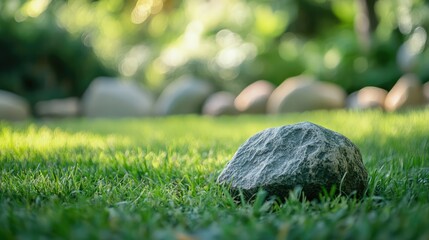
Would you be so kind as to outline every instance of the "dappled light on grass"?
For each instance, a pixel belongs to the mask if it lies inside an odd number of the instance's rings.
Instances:
[[[57,236],[78,238],[82,236],[117,236],[121,238],[173,238],[180,236],[207,238],[274,238],[278,237],[303,238],[379,238],[397,236],[414,239],[429,233],[427,229],[429,174],[429,163],[428,126],[429,110],[398,113],[385,113],[378,111],[351,112],[345,111],[323,111],[271,116],[245,116],[212,118],[197,116],[181,116],[147,119],[89,120],[85,119],[41,122],[35,123],[0,123],[0,208],[5,210],[0,215],[0,236]],[[318,201],[302,201],[298,188],[284,203],[268,198],[263,192],[259,193],[255,201],[238,203],[228,192],[228,188],[217,185],[216,180],[221,170],[245,140],[265,128],[302,122],[309,121],[341,133],[352,140],[359,147],[369,174],[369,186],[366,197],[361,200],[343,197],[336,197],[327,193]]]
[[[0,142],[0,148],[4,150],[27,151],[30,149],[33,151],[47,153],[76,148],[100,150],[117,147],[130,145],[130,141],[128,138],[114,135],[102,136],[94,134],[82,132],[69,132],[56,128],[52,129],[47,127],[33,125],[33,124],[21,130],[15,130],[10,126],[2,124],[0,134],[1,141]]]

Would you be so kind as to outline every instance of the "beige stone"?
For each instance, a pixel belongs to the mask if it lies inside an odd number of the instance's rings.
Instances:
[[[352,93],[349,97],[347,101],[347,104],[348,108],[357,109],[380,108],[384,108],[384,102],[388,92],[385,90],[381,88],[370,86],[369,87],[365,87],[356,92]]]
[[[310,76],[301,75],[287,79],[277,88],[273,92],[268,101],[268,109],[269,113],[279,113],[298,112],[325,109],[330,109],[341,108],[345,106],[346,94],[344,90],[335,84],[329,83],[321,82]]]
[[[257,114],[266,113],[267,109],[267,103],[270,96],[273,91],[274,91],[275,87],[272,83],[264,80],[260,80],[251,84],[241,91],[240,93],[236,98],[234,102],[235,106],[240,112],[244,113],[253,114]]]
[[[223,91],[212,94],[205,102],[203,108],[203,114],[208,115],[214,116],[227,115],[233,115],[238,113],[238,112],[234,105],[234,101],[235,97],[232,93],[224,91]]]
[[[384,105],[386,110],[391,111],[423,105],[425,101],[423,93],[422,85],[420,81],[415,74],[406,74],[400,78],[397,82],[389,92],[386,97]]]

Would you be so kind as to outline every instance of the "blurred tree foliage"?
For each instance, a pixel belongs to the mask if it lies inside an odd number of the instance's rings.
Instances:
[[[54,4],[46,5],[46,9],[32,1],[15,1],[4,1],[0,3],[0,89],[11,91],[26,97],[33,106],[36,101],[81,95],[94,77],[101,75],[114,75],[115,71],[110,70],[101,63],[90,47],[84,45],[78,36],[72,36],[69,32],[58,25]]]
[[[268,1],[252,0],[80,0],[67,1],[35,0],[26,1],[10,0],[0,5],[0,48],[1,53],[0,68],[1,87],[7,86],[17,92],[23,88],[39,84],[49,88],[49,83],[53,81],[62,88],[50,96],[61,94],[81,94],[84,88],[94,76],[116,73],[126,78],[136,79],[156,91],[160,91],[168,82],[180,75],[188,73],[213,82],[220,88],[237,92],[246,85],[259,79],[266,79],[278,85],[287,77],[303,73],[314,74],[322,80],[336,83],[344,87],[349,92],[368,85],[390,88],[403,72],[415,72],[427,81],[429,74],[429,52],[426,47],[427,31],[429,24],[429,7],[425,0],[275,0]]]

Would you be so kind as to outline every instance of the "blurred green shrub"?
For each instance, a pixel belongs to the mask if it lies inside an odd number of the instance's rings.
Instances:
[[[274,0],[270,1],[244,0],[218,0],[214,1],[194,0],[99,0],[52,1],[48,0],[32,0],[28,1],[9,1],[1,7],[1,48],[10,52],[2,55],[1,71],[1,79],[18,79],[23,85],[6,84],[17,93],[27,84],[26,75],[35,66],[46,64],[53,69],[60,86],[73,86],[71,90],[52,91],[52,94],[67,93],[80,93],[93,76],[117,73],[123,77],[136,79],[157,92],[177,76],[188,73],[210,80],[220,88],[237,92],[250,83],[263,78],[278,85],[287,77],[303,73],[313,74],[325,81],[337,83],[350,92],[370,84],[389,89],[404,71],[416,72],[426,81],[429,77],[429,54],[426,47],[426,30],[429,25],[428,4],[422,0],[393,1],[385,0]],[[357,17],[363,10],[357,7],[363,2],[373,4],[372,12],[376,15],[376,21],[366,40],[356,31]],[[413,63],[405,71],[398,66],[398,50],[404,45],[411,46],[418,40],[419,49],[408,48]],[[16,56],[20,61],[11,68],[6,64]],[[424,37],[417,38],[415,33],[418,28],[422,30]],[[49,77],[41,76],[34,84],[45,81]],[[97,60],[91,50],[95,52]]]
[[[55,98],[61,98],[81,95],[94,77],[101,75],[111,75],[115,73],[101,64],[99,60],[90,47],[85,46],[79,37],[71,36],[66,30],[59,27],[56,23],[56,16],[52,9],[47,9],[41,16],[34,17],[24,16],[25,3],[16,4],[17,1],[9,1],[0,6],[0,88],[17,93],[27,98],[32,105],[37,101]],[[15,2],[16,11],[13,10],[12,2]],[[36,14],[31,12],[27,14]]]

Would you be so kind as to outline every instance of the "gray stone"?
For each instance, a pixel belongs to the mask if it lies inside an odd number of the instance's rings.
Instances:
[[[426,103],[429,103],[429,82],[426,82],[423,86],[423,90],[426,101]]]
[[[268,101],[268,112],[273,114],[293,112],[299,112],[323,109],[330,109],[341,108],[345,106],[346,94],[344,90],[335,84],[329,83],[321,82],[310,76],[301,75],[287,79],[278,87],[273,92]]]
[[[421,83],[417,76],[413,74],[406,74],[400,78],[387,95],[385,101],[385,109],[389,111],[393,111],[407,108],[420,106],[424,104],[425,100]]]
[[[267,129],[254,135],[241,145],[231,160],[224,169],[218,178],[218,183],[229,186],[234,195],[241,189],[247,199],[251,199],[259,189],[264,189],[270,195],[276,195],[282,199],[288,196],[289,192],[297,187],[301,187],[304,193],[308,199],[313,199],[318,197],[324,187],[328,192],[335,185],[339,193],[346,195],[356,194],[357,197],[362,197],[367,187],[368,175],[363,163],[359,149],[348,139],[340,134],[309,122],[304,122],[296,124]]]
[[[123,81],[105,77],[97,77],[90,85],[82,97],[82,106],[83,114],[88,117],[112,117],[110,118],[119,117],[139,117],[151,115],[152,111],[153,101],[152,95],[148,91],[131,81]]]
[[[385,90],[381,88],[369,86],[370,87],[365,87],[360,90],[349,95],[347,99],[347,107],[353,109],[362,109],[379,108],[383,109],[384,107],[384,102],[388,92]]]
[[[347,99],[346,100],[346,108],[351,109],[360,109],[358,101],[358,91],[355,91],[348,95]]]
[[[202,107],[204,102],[210,95],[213,91],[211,84],[205,81],[191,77],[187,76],[183,76],[169,84],[163,91],[159,97],[155,105],[156,113],[160,115],[187,114],[197,113],[201,113]]]
[[[235,96],[231,93],[223,91],[212,94],[205,102],[203,108],[203,114],[208,115],[214,116],[227,115],[234,115],[238,113],[237,109],[235,108],[234,103]]]
[[[251,84],[242,90],[236,98],[234,102],[235,106],[240,112],[248,114],[262,114],[267,112],[267,103],[270,96],[276,87],[271,83],[264,80],[260,80]]]
[[[80,102],[78,98],[74,97],[62,99],[56,99],[44,101],[36,102],[35,109],[37,116],[44,117],[74,117],[80,115]]]
[[[30,115],[30,110],[28,102],[23,98],[20,96],[10,92],[6,91],[0,90],[0,120],[18,121],[22,120],[26,120]]]

